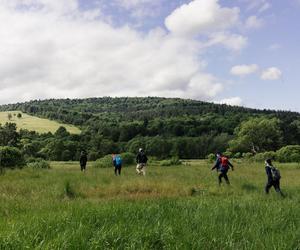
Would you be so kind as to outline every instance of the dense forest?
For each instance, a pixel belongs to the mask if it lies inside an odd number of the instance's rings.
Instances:
[[[88,151],[90,159],[94,160],[108,154],[120,152],[136,152],[139,147],[143,147],[149,155],[164,158],[175,156],[182,158],[205,158],[208,154],[218,151],[230,151],[234,153],[253,153],[268,151],[274,151],[284,146],[300,144],[300,114],[295,112],[264,110],[251,109],[242,107],[236,107],[192,100],[153,97],[143,98],[115,98],[106,97],[102,98],[76,99],[61,99],[39,100],[0,106],[0,111],[17,110],[33,115],[75,125],[82,129],[82,133],[78,135],[69,134],[64,128],[60,128],[55,134],[38,134],[32,131],[22,130],[18,133],[12,124],[3,124],[0,128],[0,146],[14,146],[20,149],[26,157],[39,157],[52,160],[78,160],[79,152],[83,149]]]

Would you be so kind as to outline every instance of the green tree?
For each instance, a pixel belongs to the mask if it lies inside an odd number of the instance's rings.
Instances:
[[[260,118],[252,118],[249,120],[241,123],[241,125],[237,128],[235,132],[236,138],[229,142],[229,151],[234,153],[239,152],[251,152],[257,153],[255,152],[273,151],[279,148],[281,144],[282,140],[282,133],[279,124],[279,120],[275,118],[270,119],[264,117]]]

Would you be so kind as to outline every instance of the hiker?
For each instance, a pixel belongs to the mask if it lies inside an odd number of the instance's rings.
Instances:
[[[220,173],[218,177],[219,182],[219,186],[222,182],[222,179],[223,177],[228,185],[230,184],[227,174],[230,166],[233,172],[234,168],[232,164],[229,161],[228,157],[225,156],[218,152],[216,155],[217,159],[214,166],[213,166],[211,170],[212,170],[216,169],[218,173],[219,171]]]
[[[276,192],[279,193],[283,198],[284,196],[280,188],[280,181],[281,177],[280,172],[272,163],[272,161],[271,159],[267,159],[265,162],[266,165],[265,168],[267,176],[267,185],[266,183],[265,190],[266,194],[269,194],[269,191],[272,186],[273,186]]]
[[[121,175],[122,163],[122,159],[120,155],[113,155],[112,157],[113,161],[114,171],[116,176]]]
[[[80,163],[81,171],[85,172],[86,168],[87,160],[87,153],[84,151],[82,151],[80,155]]]
[[[140,147],[139,152],[136,157],[137,168],[136,166],[136,168],[137,174],[141,175],[141,174],[145,176],[146,174],[146,167],[148,159],[142,148],[141,149]]]

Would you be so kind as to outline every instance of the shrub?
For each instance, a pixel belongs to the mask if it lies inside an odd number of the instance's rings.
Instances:
[[[243,155],[239,152],[238,152],[234,154],[233,157],[233,158],[240,159],[242,156]]]
[[[28,167],[36,169],[50,169],[50,165],[49,162],[45,161],[46,160],[39,158],[35,158],[37,159],[30,159],[30,162],[26,161],[28,162],[27,165]]]
[[[215,154],[212,153],[208,155],[207,158],[209,161],[210,162],[214,162],[216,158]]]
[[[232,152],[228,151],[227,151],[223,153],[223,155],[229,158],[232,158],[233,154]]]
[[[129,152],[124,152],[126,153],[122,153],[121,156],[123,164],[123,165],[127,164],[125,165],[130,165],[135,163],[135,156],[134,154]]]
[[[281,162],[300,162],[300,146],[298,145],[288,145],[290,146],[286,146],[280,149],[276,152],[277,160]]]
[[[267,159],[270,159],[275,160],[276,158],[276,153],[272,151],[268,151],[270,152],[257,153],[253,158],[255,161],[259,162],[263,162]]]
[[[251,159],[253,157],[253,153],[247,152],[249,153],[243,153],[242,156],[244,159]]]
[[[160,166],[177,166],[182,164],[182,163],[179,159],[178,157],[172,157],[171,159],[167,160],[165,160],[161,161]]]
[[[112,157],[111,155],[107,155],[95,161],[92,166],[96,168],[109,168],[113,166],[112,161]]]
[[[1,167],[9,167],[11,168],[16,167],[20,167],[25,165],[25,161],[23,156],[21,152],[18,148],[6,146],[2,147],[0,147],[0,163]]]

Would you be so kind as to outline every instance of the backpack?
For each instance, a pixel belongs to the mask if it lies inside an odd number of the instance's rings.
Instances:
[[[278,169],[273,166],[271,167],[271,171],[273,179],[274,180],[280,180],[281,177],[280,172]]]
[[[221,158],[221,166],[224,168],[228,168],[228,163],[229,161],[227,157],[223,156]]]
[[[117,166],[123,165],[122,164],[122,160],[121,155],[120,157],[119,155],[115,157],[115,162]]]

